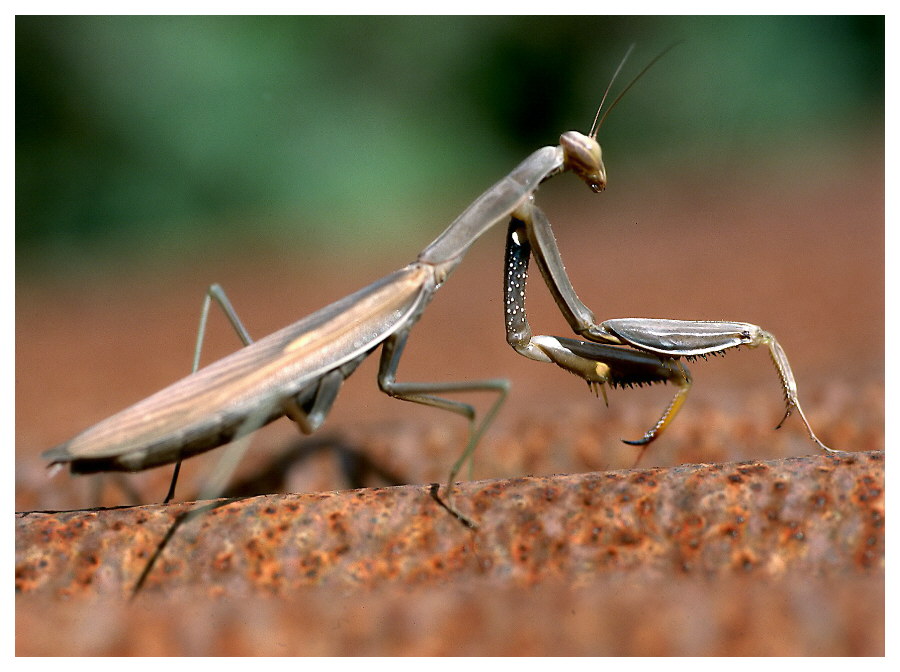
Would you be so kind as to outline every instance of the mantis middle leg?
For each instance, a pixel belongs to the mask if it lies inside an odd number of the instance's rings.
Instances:
[[[509,381],[505,379],[488,379],[473,381],[427,382],[396,382],[396,371],[409,334],[409,329],[404,329],[389,337],[383,344],[378,376],[378,383],[381,390],[392,397],[438,408],[455,413],[464,417],[469,421],[469,439],[463,452],[454,464],[448,477],[448,489],[466,461],[470,459],[480,438],[492,421],[504,401],[509,389]],[[440,394],[484,391],[496,393],[497,398],[486,413],[480,423],[476,423],[476,409],[470,404],[441,397]]]

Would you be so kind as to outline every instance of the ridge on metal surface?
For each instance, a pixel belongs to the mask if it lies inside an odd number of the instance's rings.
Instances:
[[[795,570],[820,574],[884,570],[884,452],[871,452],[720,464],[709,464],[459,483],[455,487],[453,504],[478,523],[477,530],[467,529],[434,502],[428,484],[322,493],[273,495],[227,500],[175,531],[147,578],[145,590],[162,593],[190,586],[213,594],[253,591],[281,594],[309,585],[369,587],[391,582],[420,584],[474,576],[526,586],[560,575],[576,585],[609,571],[650,571],[662,575],[747,573],[773,577]],[[39,593],[61,596],[128,595],[176,518],[193,507],[193,503],[79,511],[18,513],[16,521],[16,590],[18,594]]]

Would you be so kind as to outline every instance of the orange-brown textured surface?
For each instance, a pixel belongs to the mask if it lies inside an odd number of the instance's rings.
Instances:
[[[552,577],[565,577],[574,585],[583,585],[602,573],[640,570],[666,576],[751,573],[762,579],[790,574],[837,575],[884,569],[884,458],[877,452],[781,460],[588,473],[579,475],[468,482],[455,489],[453,500],[476,527],[464,526],[441,508],[427,485],[296,495],[273,495],[218,501],[213,508],[188,504],[52,513],[27,513],[17,518],[17,591],[24,594],[42,592],[55,596],[129,596],[170,527],[179,524],[142,583],[142,592],[172,593],[186,588],[205,589],[210,596],[258,591],[284,596],[305,585],[329,585],[338,590],[369,588],[392,582],[415,586],[459,580],[464,573],[503,584],[530,586]]]
[[[167,601],[181,609],[181,595],[224,606],[235,600],[273,605],[264,598],[290,600],[304,594],[387,598],[373,604],[380,619],[384,608],[410,613],[405,604],[448,592],[447,587],[480,587],[485,603],[495,591],[507,600],[544,603],[549,585],[571,594],[587,618],[582,633],[596,637],[563,639],[556,654],[617,652],[602,630],[623,615],[590,608],[583,596],[594,595],[609,609],[608,598],[622,599],[611,583],[665,586],[664,595],[644,594],[645,611],[684,608],[668,600],[685,598],[683,586],[731,586],[742,609],[772,609],[773,589],[782,593],[778,600],[809,599],[808,591],[829,587],[816,598],[816,622],[803,624],[800,635],[779,638],[755,649],[746,642],[711,642],[712,651],[694,641],[738,619],[756,630],[770,616],[762,611],[738,616],[722,599],[705,600],[712,624],[647,642],[648,652],[679,654],[752,652],[876,654],[881,648],[883,600],[879,593],[884,571],[884,453],[861,453],[836,456],[472,482],[459,486],[455,500],[479,525],[469,530],[437,506],[426,485],[302,495],[275,495],[230,501],[185,520],[189,505],[135,507],[77,512],[24,514],[17,519],[17,590],[21,604],[51,600],[109,605],[119,612],[168,531],[174,529],[132,604],[135,611],[155,610]],[[81,634],[81,619],[53,623],[53,636],[28,608],[19,631],[30,635],[34,653],[136,653],[153,651],[157,643],[128,639],[121,621],[99,636]],[[327,653],[516,653],[511,641],[496,640],[497,627],[478,644],[470,635],[461,650],[445,642],[366,639],[352,648]],[[185,654],[248,653],[221,631],[207,633],[208,641],[186,643]],[[257,643],[253,651],[261,653],[314,653],[324,644],[304,640]],[[184,625],[178,618],[155,627],[167,641],[177,637]],[[848,610],[847,584],[861,590],[854,607]],[[459,625],[443,621],[443,636],[470,623],[465,617]],[[822,637],[835,638],[824,649],[806,648]],[[331,606],[316,617],[343,621]],[[523,650],[536,646],[523,634],[516,636]],[[562,635],[552,625],[542,640]],[[821,597],[838,586],[838,599]],[[66,642],[42,649],[36,642]],[[454,598],[476,602],[476,593]],[[747,591],[770,595],[754,600]],[[512,611],[506,621],[523,620]],[[347,615],[351,605],[338,599]]]
[[[846,572],[761,577],[739,571],[713,579],[645,574],[598,576],[574,587],[564,572],[527,589],[482,577],[428,587],[382,581],[377,588],[297,587],[289,596],[240,598],[227,593],[210,600],[208,583],[173,593],[153,592],[141,604],[80,596],[65,603],[44,591],[22,593],[16,598],[19,653],[686,653],[877,654],[883,651],[883,570],[857,568],[858,555],[846,554]],[[541,193],[574,284],[600,319],[638,315],[756,322],[779,337],[792,363],[807,416],[825,443],[850,451],[884,450],[883,156],[863,147],[855,163],[842,162],[840,173],[818,168],[774,176],[721,175],[716,179],[649,180],[592,197],[580,190]],[[219,280],[256,337],[358,288],[410,260],[444,224],[437,223],[420,239],[379,259],[315,260],[286,253],[233,260],[201,259],[192,268],[165,275],[18,285],[16,313],[16,508],[21,511],[154,502],[164,494],[169,472],[163,469],[136,476],[48,480],[38,453],[182,375],[188,366],[199,301],[206,284]],[[503,375],[512,379],[514,391],[476,455],[476,479],[629,468],[635,453],[617,439],[639,437],[667,402],[669,390],[612,391],[609,409],[588,394],[584,384],[554,368],[520,359],[503,341],[501,309],[502,232],[493,232],[479,243],[413,332],[398,380],[448,380]],[[343,464],[363,466],[362,484],[426,483],[443,479],[465,440],[459,418],[385,398],[375,389],[375,361],[368,361],[351,377],[318,439],[296,445],[296,431],[282,422],[260,433],[242,467],[243,493],[311,492],[349,487]],[[777,378],[764,352],[745,351],[691,365],[695,386],[681,415],[643,460],[641,467],[787,457],[815,452],[796,418],[772,431],[783,410]],[[530,283],[529,308],[536,333],[568,333],[535,273]],[[188,463],[178,496],[188,498],[215,462],[215,453]],[[211,358],[232,349],[236,340],[220,322],[212,329]],[[552,515],[565,517],[565,503],[548,502]],[[45,628],[64,628],[68,636],[48,637]],[[796,517],[800,528],[810,523],[808,512]],[[785,531],[784,545],[800,543]]]
[[[636,574],[599,576],[589,586],[574,586],[556,578],[529,589],[495,585],[482,579],[421,589],[389,585],[370,591],[342,592],[320,587],[303,588],[285,598],[259,596],[207,600],[188,591],[169,597],[156,596],[134,603],[94,599],[56,601],[42,609],[19,606],[16,623],[19,655],[83,654],[88,655],[486,655],[876,655],[884,651],[884,577],[816,577],[791,575],[764,581],[752,576],[732,575],[712,581],[706,578],[659,579]]]

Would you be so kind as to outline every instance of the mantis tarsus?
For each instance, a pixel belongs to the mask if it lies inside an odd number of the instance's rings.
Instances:
[[[192,374],[43,454],[53,464],[69,464],[73,472],[136,471],[171,463],[233,441],[284,415],[308,434],[322,425],[344,381],[380,345],[379,388],[390,396],[443,409],[466,417],[470,423],[468,444],[447,478],[452,483],[506,397],[508,381],[501,379],[459,382],[397,382],[395,372],[411,330],[433,297],[479,237],[501,221],[510,220],[506,244],[505,299],[507,341],[518,353],[533,360],[554,364],[584,379],[596,393],[610,386],[673,382],[677,392],[657,422],[634,444],[646,447],[668,426],[685,400],[692,379],[682,361],[740,346],[767,346],[782,383],[786,404],[785,420],[795,409],[815,444],[831,452],[815,435],[800,406],[795,381],[785,354],[774,337],[751,323],[632,318],[600,321],[578,298],[567,275],[548,220],[533,200],[540,183],[556,175],[571,171],[596,193],[605,190],[606,173],[596,136],[603,121],[599,113],[588,136],[573,130],[561,135],[559,145],[540,148],[479,197],[409,265],[287,327],[253,343],[221,289],[214,284],[205,297]],[[525,312],[525,276],[532,253],[545,282],[578,339],[532,334]],[[220,304],[247,347],[198,370],[199,349],[211,300]],[[491,391],[498,397],[478,423],[473,406],[441,395],[475,391]],[[659,56],[629,84],[608,111]],[[174,494],[175,477],[166,500]]]

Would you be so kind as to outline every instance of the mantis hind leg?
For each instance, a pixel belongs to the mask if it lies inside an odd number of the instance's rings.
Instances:
[[[195,348],[192,363],[191,373],[196,372],[199,368],[200,357],[205,336],[210,306],[213,300],[218,304],[234,329],[244,346],[250,345],[253,341],[237,314],[226,294],[220,285],[214,284],[207,289],[202,305]],[[175,464],[168,491],[163,501],[164,505],[174,498],[175,490],[180,471],[182,461],[179,457]]]

